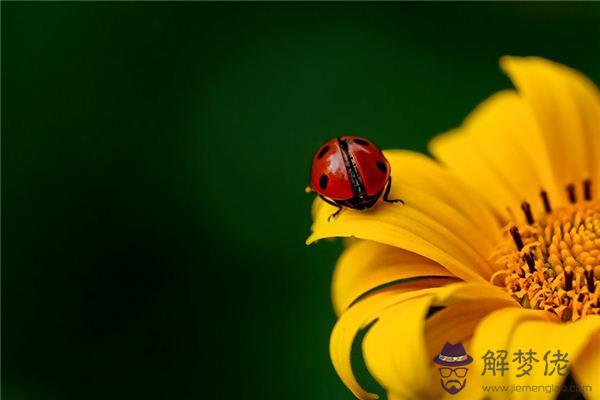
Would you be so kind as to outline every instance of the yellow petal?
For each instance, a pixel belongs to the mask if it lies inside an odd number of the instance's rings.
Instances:
[[[544,142],[552,164],[554,174],[557,178],[559,186],[563,187],[571,183],[577,185],[579,198],[582,196],[581,183],[584,179],[593,178],[598,192],[600,144],[600,94],[596,86],[583,75],[565,66],[538,57],[504,57],[501,61],[501,65],[513,81],[520,94],[531,107],[540,130],[544,136]]]
[[[431,385],[435,380],[427,353],[424,335],[424,321],[433,298],[429,296],[419,298],[401,303],[381,313],[378,320],[365,336],[363,343],[363,350],[365,362],[371,374],[382,386],[392,391],[397,397],[405,399],[427,399],[434,398],[441,394],[441,389],[436,385]]]
[[[396,304],[433,294],[437,289],[425,289],[399,293],[395,292],[394,287],[388,287],[362,300],[345,312],[340,318],[333,329],[330,340],[330,354],[333,365],[340,378],[358,399],[376,399],[378,396],[363,389],[357,381],[351,366],[351,350],[354,339],[358,331],[364,328],[377,319],[384,310]]]
[[[439,398],[446,394],[441,388],[436,364],[431,361],[446,342],[457,343],[461,342],[469,353],[469,339],[481,318],[493,311],[506,307],[518,307],[513,300],[491,297],[484,300],[480,298],[466,300],[454,299],[451,304],[435,314],[425,321],[424,315],[429,309],[419,309],[421,298],[395,306],[384,313],[365,337],[364,345],[365,361],[373,375],[395,398],[409,400]],[[468,394],[473,393],[480,394],[481,388],[475,385],[471,376],[475,373],[471,372],[468,381],[461,394],[462,398],[472,398]],[[436,296],[428,305],[440,305],[445,303]],[[425,362],[415,362],[416,358]]]
[[[418,153],[399,150],[389,150],[384,152],[393,167],[395,181],[398,174],[398,179],[407,190],[415,189],[427,193],[448,205],[463,215],[478,228],[478,234],[495,243],[499,239],[498,220],[478,195],[470,190],[460,180],[429,157]]]
[[[526,103],[513,91],[503,91],[492,96],[473,111],[461,128],[435,138],[430,143],[429,148],[432,153],[493,207],[497,214],[507,220],[511,218],[508,208],[518,212],[523,201],[529,201],[535,207],[540,201],[539,193],[543,187],[552,198],[557,196],[556,181],[550,171],[548,155],[543,151],[533,153],[531,149],[543,147],[542,137],[538,130],[533,114],[528,108]]]
[[[488,350],[495,352],[499,350],[506,350],[509,370],[502,376],[499,372],[495,377],[488,370],[486,374],[480,377],[481,385],[560,385],[565,377],[557,373],[544,375],[545,365],[544,356],[548,353],[549,360],[559,350],[563,353],[568,353],[568,361],[573,362],[579,355],[594,334],[600,331],[600,318],[593,317],[585,318],[573,323],[560,323],[551,314],[541,311],[527,310],[515,308],[496,311],[484,319],[476,330],[473,340],[473,352],[478,355],[475,360],[475,368],[483,373],[486,364],[482,358]],[[512,362],[515,353],[520,350],[527,353],[530,349],[534,351],[538,362],[534,362],[531,374],[518,377],[518,361]],[[510,399],[525,399],[535,395],[529,391],[510,393]],[[556,393],[536,392],[534,399],[550,399],[555,397]],[[508,394],[500,392],[489,392],[488,397],[495,399],[507,398]]]
[[[591,388],[591,390],[587,390],[583,393],[588,400],[600,400],[600,379],[599,375],[600,367],[600,333],[596,333],[590,340],[587,346],[574,361],[572,371],[577,384],[584,389]]]
[[[476,353],[473,348],[471,339],[474,331],[484,317],[497,310],[507,308],[517,309],[521,306],[503,290],[497,287],[484,285],[466,287],[458,293],[451,293],[452,287],[457,285],[452,285],[446,288],[442,288],[438,293],[436,302],[432,305],[445,305],[444,309],[433,315],[426,323],[426,337],[430,359],[440,350],[445,342],[457,343],[462,342],[470,355],[476,360]],[[472,363],[469,367],[466,387],[461,391],[461,398],[482,398],[481,387],[477,373]]]
[[[519,307],[518,303],[511,299],[497,298],[481,298],[466,300],[451,305],[437,312],[427,320],[425,333],[430,359],[437,354],[444,344],[449,341],[453,343],[463,342],[471,338],[475,329],[483,317],[488,315],[495,310],[511,307]]]
[[[371,314],[369,322],[377,320],[367,333],[363,342],[363,350],[366,364],[375,379],[384,387],[393,391],[395,396],[408,399],[423,398],[432,398],[440,395],[441,391],[435,375],[436,371],[431,368],[432,352],[427,349],[425,332],[430,328],[432,337],[439,337],[442,330],[449,327],[449,320],[440,317],[436,320],[445,322],[434,323],[426,329],[425,318],[431,305],[446,306],[457,310],[462,309],[465,313],[465,318],[476,320],[486,313],[501,307],[518,306],[504,291],[488,285],[457,283],[428,291],[424,290],[417,296],[403,293],[401,300],[398,296],[394,301],[380,301],[375,314]],[[350,313],[357,312],[354,308],[365,307],[364,303],[372,298],[360,302],[348,310],[340,319],[339,323],[346,319]],[[460,334],[460,329],[448,330],[451,335]],[[474,327],[474,321],[462,323],[463,328],[469,325]]]
[[[566,324],[546,321],[525,321],[517,327],[511,340],[510,350],[512,354],[521,349],[533,349],[539,356],[540,364],[535,372],[528,376],[517,378],[511,375],[510,381],[515,384],[536,385],[561,385],[567,375],[561,376],[557,373],[544,376],[544,356],[548,355],[548,360],[552,360],[554,354],[558,351],[568,354],[567,359],[570,364],[576,359],[588,343],[593,334],[600,332],[600,317],[594,316]],[[518,393],[513,397],[517,400],[531,398],[531,394],[523,393]],[[547,394],[546,397],[541,396],[535,397],[541,399],[549,399],[554,398],[556,394]],[[551,365],[548,371],[552,371]]]
[[[359,241],[346,249],[340,258],[336,266],[333,277],[332,290],[333,304],[338,316],[358,298],[366,293],[384,285],[403,280],[409,280],[405,283],[413,282],[413,278],[438,277],[453,278],[452,273],[429,259],[402,249],[369,241]],[[424,288],[428,286],[451,283],[457,279],[447,279],[439,280],[423,279]]]
[[[552,199],[557,197],[558,191],[554,177],[551,173],[550,162],[548,155],[545,151],[532,152],[532,149],[543,148],[544,144],[533,114],[524,101],[513,91],[508,90],[496,94],[477,108],[465,122],[465,126],[469,136],[480,153],[488,162],[499,178],[512,193],[517,194],[517,203],[504,205],[518,211],[522,201],[529,201],[536,209],[541,210],[540,192],[543,187]],[[561,198],[565,198],[563,190]]]
[[[448,393],[445,392],[439,396],[434,399],[439,400],[454,400],[471,399],[474,397],[469,397],[462,392],[458,395],[451,395]],[[406,399],[402,395],[398,395],[390,391],[387,394],[387,399],[390,400],[404,400]],[[423,399],[426,400],[432,400],[432,398],[428,398],[430,399]]]
[[[362,239],[370,240],[397,247],[422,255],[436,261],[462,280],[484,282],[488,280],[483,277],[481,270],[489,270],[484,261],[463,244],[451,232],[446,235],[406,217],[406,215],[399,218],[387,216],[397,211],[391,209],[394,205],[380,207],[377,217],[371,213],[361,213],[350,211],[328,224],[320,223],[319,226],[315,226],[314,231],[307,241],[309,243],[328,237],[345,237],[352,236]],[[326,218],[329,211],[323,205],[324,215],[320,219]],[[411,206],[403,206],[405,212]],[[430,219],[426,222],[436,223]],[[411,200],[417,196],[411,195]],[[415,214],[414,208],[410,214]],[[443,226],[438,228],[443,231]],[[484,275],[490,275],[489,271]]]
[[[345,237],[352,236],[402,248],[429,258],[440,264],[461,279],[469,281],[487,281],[496,268],[487,259],[496,243],[490,238],[499,233],[485,233],[467,216],[452,205],[452,200],[446,201],[431,179],[431,168],[422,174],[422,185],[416,187],[413,181],[415,174],[394,174],[392,196],[401,198],[407,203],[403,206],[396,204],[379,203],[373,209],[365,211],[344,210],[338,218],[329,223],[328,218],[335,209],[318,199],[313,209],[315,215],[312,235],[308,238],[308,243],[327,237]],[[408,163],[421,157],[409,152],[396,152],[391,159],[393,172],[398,159]],[[470,203],[477,204],[477,200],[471,199]],[[498,229],[497,224],[493,229]]]
[[[472,350],[475,355],[474,360],[474,367],[478,374],[482,374],[484,370],[484,362],[481,357],[489,350],[495,352],[499,350],[504,350],[509,351],[510,340],[516,327],[520,322],[528,320],[548,320],[549,317],[547,313],[534,310],[530,310],[515,308],[508,308],[492,313],[482,320],[476,329],[472,342]],[[492,376],[488,371],[488,373],[478,377],[478,382],[481,386],[494,385],[509,385],[508,375],[500,375]],[[500,399],[509,398],[508,393],[496,392],[490,392],[487,394],[490,399]]]

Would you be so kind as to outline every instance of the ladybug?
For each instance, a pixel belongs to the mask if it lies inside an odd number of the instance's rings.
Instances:
[[[390,164],[378,147],[367,139],[357,136],[341,136],[332,139],[323,144],[313,157],[311,172],[311,188],[326,202],[338,208],[328,219],[329,221],[338,216],[344,207],[360,210],[372,208],[383,193],[384,202],[405,204],[401,199],[388,199],[391,185],[391,177]]]

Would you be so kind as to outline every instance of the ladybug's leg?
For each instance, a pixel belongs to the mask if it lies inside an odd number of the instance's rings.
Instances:
[[[332,222],[330,221],[334,219],[340,214],[343,209],[343,207],[339,206],[337,206],[338,208],[335,212],[328,217],[328,222]]]
[[[338,204],[327,198],[322,195],[319,194],[319,196],[322,200],[331,205],[336,207],[340,207],[339,204]]]
[[[383,198],[384,201],[390,203],[401,203],[403,206],[405,203],[403,200],[399,199],[389,199],[389,194],[390,192],[392,179],[391,176],[390,177],[386,185],[386,186]]]
[[[343,209],[343,207],[336,203],[332,201],[321,195],[318,196],[327,203],[338,208],[335,213],[331,214],[328,218],[328,221],[330,221],[335,218],[340,214]]]

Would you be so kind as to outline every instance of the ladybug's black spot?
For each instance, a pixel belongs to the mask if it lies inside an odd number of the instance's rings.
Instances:
[[[369,146],[371,144],[365,140],[361,139],[354,139],[354,142],[361,145],[365,146]]]
[[[385,164],[386,163],[380,162],[382,161],[377,161],[376,164],[377,168],[383,172],[384,173],[388,172],[387,171],[387,168]]]
[[[327,175],[324,174],[320,176],[319,182],[319,186],[321,189],[325,189],[328,183],[328,179]]]
[[[329,150],[329,146],[324,146],[319,152],[317,156],[317,159],[321,159]]]

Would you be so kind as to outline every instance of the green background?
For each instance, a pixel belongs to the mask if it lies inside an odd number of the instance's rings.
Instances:
[[[311,155],[329,136],[354,132],[369,137],[384,148],[407,148],[424,151],[431,136],[457,125],[472,108],[492,92],[511,85],[496,65],[502,54],[541,55],[573,66],[600,82],[600,6],[592,4],[550,4],[258,3],[105,3],[2,3],[2,386],[4,399],[161,399],[224,398],[253,399],[351,399],[332,369],[328,354],[328,337],[335,320],[330,301],[330,273],[341,248],[340,242],[326,242],[306,248],[312,196],[304,194]]]

